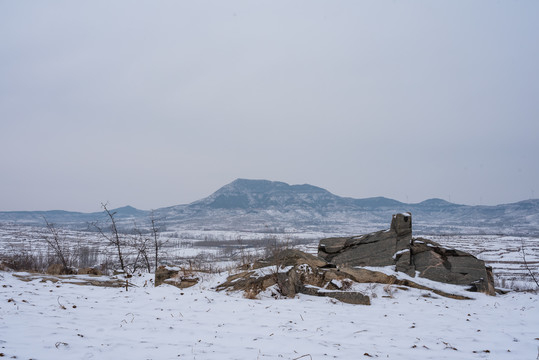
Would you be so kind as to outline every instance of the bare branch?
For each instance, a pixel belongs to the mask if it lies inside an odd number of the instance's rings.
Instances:
[[[526,259],[525,248],[524,241],[522,238],[521,242],[522,248],[521,246],[522,255],[525,267],[529,273],[531,277],[536,284],[539,290],[539,283],[535,276],[533,272],[530,268]]]
[[[118,255],[120,263],[121,270],[126,274],[126,268],[124,263],[124,259],[122,251],[122,243],[120,235],[117,227],[116,222],[114,215],[117,213],[110,211],[107,207],[108,203],[101,203],[102,207],[110,219],[111,223],[111,237],[105,237],[109,242],[112,245],[116,248]],[[103,232],[102,233],[104,236]]]
[[[50,224],[44,216],[43,218],[47,227],[53,238],[47,236],[45,239],[49,246],[51,247],[63,266],[64,271],[67,271],[69,265],[68,260],[69,256],[67,246],[64,244],[66,240],[62,238],[59,232],[51,222]]]
[[[160,237],[160,233],[156,218],[155,219],[155,215],[153,209],[150,216],[151,228],[151,232],[153,240],[153,246],[155,258],[155,272],[156,272],[159,265],[159,254],[160,250],[164,244],[164,242],[159,239]]]

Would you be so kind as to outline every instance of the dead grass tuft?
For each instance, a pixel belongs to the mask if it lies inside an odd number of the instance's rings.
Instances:
[[[256,290],[251,288],[244,291],[244,295],[243,293],[244,298],[253,300],[254,299],[258,299],[258,294]]]

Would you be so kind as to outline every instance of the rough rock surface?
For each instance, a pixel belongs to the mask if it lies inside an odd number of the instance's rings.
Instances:
[[[177,276],[164,281],[165,284],[167,284],[175,286],[181,289],[183,289],[191,287],[195,285],[199,282],[199,278],[192,276]]]
[[[247,297],[251,297],[271,287],[281,296],[292,297],[300,293],[309,295],[330,297],[346,303],[355,304],[370,305],[369,297],[359,292],[347,289],[354,283],[378,283],[398,286],[399,285],[431,291],[439,295],[459,299],[469,299],[462,296],[447,293],[420,285],[412,281],[400,279],[394,276],[366,269],[346,267],[337,267],[318,257],[297,250],[287,249],[267,259],[258,261],[253,264],[252,269],[229,276],[225,282],[217,286],[217,291],[225,290],[244,291]],[[344,284],[348,284],[345,289]]]
[[[452,294],[425,286],[405,278],[363,268],[367,266],[379,267],[384,266],[395,266],[395,271],[405,273],[412,277],[418,276],[435,281],[458,285],[470,285],[470,290],[495,295],[491,268],[485,267],[484,262],[465,252],[453,249],[448,249],[432,241],[420,238],[416,239],[412,238],[412,213],[403,213],[393,215],[390,229],[360,236],[322,239],[319,244],[318,257],[297,250],[289,249],[283,250],[266,259],[257,261],[244,271],[227,277],[227,281],[216,287],[218,291],[225,290],[244,291],[247,298],[252,298],[261,292],[271,288],[281,296],[292,297],[299,293],[318,296],[330,297],[346,303],[370,305],[369,297],[361,293],[350,289],[354,283],[379,283],[391,286],[402,286],[431,291],[436,294],[457,299],[470,299],[464,296]]]
[[[340,238],[329,238],[320,240],[318,251],[318,256],[333,264],[350,267],[357,266],[382,266],[395,265],[395,255],[400,253],[402,260],[410,258],[405,254],[412,239],[412,218],[410,213],[393,215],[390,229],[359,236]]]
[[[461,285],[470,285],[473,290],[482,292],[491,295],[495,295],[492,272],[491,267],[486,267],[483,261],[466,252],[445,248],[439,244],[429,240],[420,238],[416,239],[412,238],[412,217],[411,213],[393,215],[390,229],[360,236],[322,239],[319,244],[318,256],[339,267],[378,266],[395,266],[395,270],[406,273],[412,277],[416,275],[435,281]]]
[[[460,285],[472,285],[476,291],[483,292],[491,295],[495,294],[493,282],[492,268],[485,266],[484,261],[480,260],[468,253],[453,249],[448,249],[443,247],[439,244],[430,240],[421,238],[413,239],[411,246],[411,254],[415,270],[419,272],[419,276],[436,281]]]
[[[188,273],[180,274],[180,269],[175,268],[171,268],[164,266],[159,266],[155,273],[155,286],[158,286],[164,283],[175,286],[182,289],[190,287],[195,285],[199,282],[199,278],[198,278],[193,275]]]
[[[155,286],[158,286],[162,284],[166,280],[171,278],[179,273],[179,270],[175,269],[172,269],[165,266],[159,266],[155,272]]]
[[[299,293],[311,295],[331,297],[346,303],[370,305],[370,298],[358,292],[344,292],[334,288],[328,287],[333,279],[345,279],[345,274],[339,274],[335,267],[318,257],[293,249],[286,249],[267,259],[258,261],[254,263],[251,270],[242,272],[228,277],[227,281],[217,287],[218,291],[227,289],[236,291],[240,290],[248,294],[256,294],[273,286],[281,296],[292,297]]]
[[[322,290],[315,287],[307,287],[301,292],[308,295],[327,297],[333,298],[342,302],[351,304],[366,305],[370,305],[370,298],[366,295],[359,292],[351,291],[334,291]]]

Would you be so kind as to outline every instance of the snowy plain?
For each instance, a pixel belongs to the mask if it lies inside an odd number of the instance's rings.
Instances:
[[[319,240],[324,237],[343,236],[343,234],[304,231],[296,233],[261,233],[246,231],[208,231],[177,228],[161,233],[161,238],[164,243],[161,261],[172,266],[182,266],[192,260],[202,260],[217,267],[227,268],[235,263],[240,252],[255,253],[263,251],[261,243],[266,239],[272,238],[289,243],[306,252],[316,254]],[[446,235],[423,235],[422,236],[435,241],[447,247],[466,251],[484,261],[488,266],[492,266],[497,286],[508,287],[535,288],[523,260],[523,252],[526,256],[527,265],[535,274],[539,273],[539,236],[524,236],[460,234]],[[19,252],[34,254],[52,254],[44,238],[50,235],[44,227],[13,225],[0,225],[0,254],[10,255]],[[76,253],[82,248],[87,248],[96,255],[96,263],[101,263],[108,259],[113,259],[115,252],[96,232],[80,231],[62,229],[61,234],[71,245],[72,251]]]
[[[81,285],[88,276],[50,278],[24,273],[0,272],[0,354],[6,358],[29,359],[359,359],[365,358],[422,359],[537,359],[539,355],[539,295],[535,292],[511,292],[493,297],[469,292],[454,286],[444,290],[463,293],[474,300],[458,300],[442,297],[423,290],[375,284],[356,284],[354,289],[372,297],[370,306],[344,304],[333,299],[299,295],[293,299],[275,299],[268,291],[255,299],[245,299],[242,293],[215,292],[214,287],[223,282],[229,274],[229,270],[214,274],[202,274],[202,281],[192,288],[180,289],[170,285],[153,286],[153,274],[142,274],[131,279],[130,289]],[[539,242],[538,238],[485,235],[427,236],[445,245],[470,252],[493,266],[495,275],[507,281],[521,279],[529,285],[521,254],[524,247],[530,267],[536,272],[539,265]],[[248,237],[261,239],[269,235],[232,232],[175,232],[162,234],[169,239],[165,249],[172,264],[185,265],[189,258],[204,253],[207,260],[222,263],[229,242],[235,250]],[[30,252],[46,252],[43,242],[43,229],[27,227],[1,227],[0,238],[4,254],[22,248]],[[66,237],[73,240],[74,246],[91,245],[103,252],[106,245],[92,232],[65,232]],[[300,248],[311,253],[316,253],[317,239],[327,234],[308,234],[293,235],[313,240],[301,243]],[[196,246],[210,240],[210,246]]]
[[[17,276],[29,274],[2,272],[0,303],[0,352],[6,358],[29,359],[352,359],[373,358],[424,359],[534,359],[538,356],[539,336],[539,295],[531,293],[511,293],[493,297],[468,292],[475,300],[455,300],[434,295],[426,291],[371,284],[360,285],[371,298],[371,306],[345,304],[331,299],[300,295],[293,299],[274,299],[268,292],[257,299],[246,299],[239,293],[216,292],[211,288],[225,279],[226,274],[208,276],[194,287],[183,290],[170,285],[152,286],[149,274],[134,278],[134,286],[128,289],[70,284],[66,279],[56,282],[39,280],[21,281]]]

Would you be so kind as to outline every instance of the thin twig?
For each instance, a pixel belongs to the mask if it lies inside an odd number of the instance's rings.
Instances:
[[[60,303],[59,298],[62,296],[58,296],[57,301],[61,309],[66,310],[66,307]]]
[[[536,284],[539,289],[539,283],[537,279],[535,277],[532,271],[529,267],[528,263],[525,256],[525,250],[524,241],[522,238],[521,241],[522,247],[521,247],[523,259],[525,267],[528,271],[530,275]]]
[[[310,354],[306,354],[304,355],[303,355],[299,357],[292,359],[293,360],[297,360],[308,356],[311,360],[312,360],[312,356]]]

